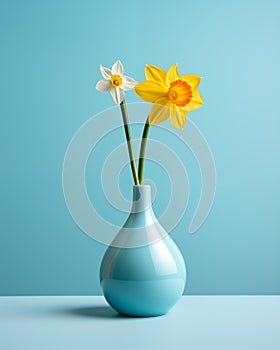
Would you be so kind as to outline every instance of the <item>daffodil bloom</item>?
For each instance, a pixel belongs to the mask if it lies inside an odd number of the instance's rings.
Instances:
[[[201,96],[197,89],[201,79],[201,77],[192,74],[183,76],[179,74],[177,63],[170,67],[167,73],[162,69],[158,67],[150,65],[146,65],[145,73],[147,81],[137,84],[134,89],[137,95],[147,102],[153,103],[149,116],[148,121],[151,126],[162,122],[170,117],[172,125],[178,128],[183,128],[187,119],[188,111],[199,108],[204,103]]]
[[[128,90],[132,90],[137,83],[134,79],[124,75],[124,69],[122,64],[120,60],[117,60],[114,64],[111,69],[104,67],[100,64],[100,69],[103,79],[99,81],[96,85],[96,89],[102,92],[110,92],[116,104],[120,105],[124,98],[124,91]]]

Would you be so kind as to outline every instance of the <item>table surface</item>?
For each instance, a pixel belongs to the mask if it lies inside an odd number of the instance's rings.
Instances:
[[[39,350],[73,349],[90,350],[99,349],[164,350],[183,349],[194,350],[198,349],[249,350],[263,349],[268,350],[280,350],[280,296],[184,296],[168,314],[160,317],[138,318],[123,317],[110,308],[103,297],[81,296],[51,297],[0,297],[0,350],[7,350]]]

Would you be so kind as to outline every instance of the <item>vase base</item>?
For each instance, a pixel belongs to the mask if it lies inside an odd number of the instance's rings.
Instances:
[[[153,281],[131,281],[109,280],[102,280],[102,286],[105,298],[112,308],[122,315],[129,317],[152,317],[161,316],[167,314],[170,309],[172,309],[183,293],[184,285],[184,280],[173,278],[174,279],[169,279]]]
[[[156,314],[139,314],[135,315],[135,314],[124,313],[118,312],[122,317],[131,318],[147,318],[158,317],[166,315],[168,312]]]

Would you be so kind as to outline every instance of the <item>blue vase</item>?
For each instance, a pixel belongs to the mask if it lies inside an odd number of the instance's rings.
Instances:
[[[173,307],[182,295],[185,286],[186,278],[186,270],[184,260],[178,248],[174,242],[159,223],[153,212],[151,204],[151,191],[150,186],[143,185],[133,187],[133,204],[131,212],[125,224],[111,244],[108,248],[102,260],[100,271],[100,281],[104,295],[107,301],[115,310],[124,315],[131,316],[157,316],[165,314]]]

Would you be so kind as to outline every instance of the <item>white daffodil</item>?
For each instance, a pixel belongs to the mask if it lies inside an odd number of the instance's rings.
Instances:
[[[110,92],[116,104],[120,104],[124,98],[124,91],[128,90],[132,90],[137,83],[135,80],[127,76],[124,76],[124,69],[122,64],[119,59],[113,65],[111,70],[107,68],[100,65],[100,70],[102,75],[104,79],[97,82],[96,87],[97,90],[103,92]]]

